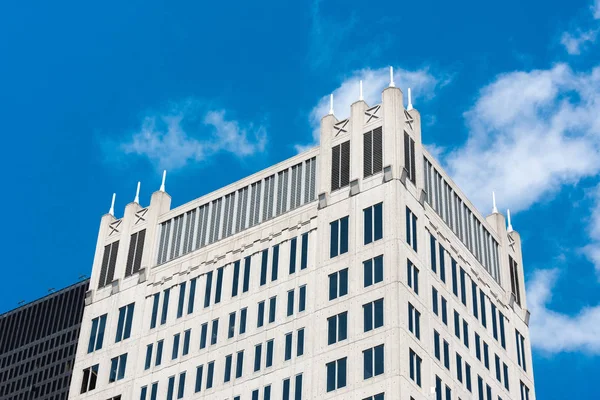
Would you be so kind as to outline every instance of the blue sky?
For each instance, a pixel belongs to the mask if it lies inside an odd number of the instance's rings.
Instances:
[[[365,80],[366,101],[375,103],[386,80],[386,66],[395,66],[397,87],[413,87],[413,101],[423,117],[423,139],[482,211],[490,211],[489,193],[495,189],[500,208],[513,210],[513,226],[522,234],[533,342],[536,385],[538,399],[594,399],[600,367],[600,56],[600,6],[588,1],[422,2],[381,1],[376,3],[344,1],[291,2],[125,2],[35,2],[24,0],[0,5],[0,115],[2,122],[2,192],[0,204],[5,224],[1,234],[3,282],[25,282],[21,285],[5,284],[0,297],[0,312],[67,285],[90,272],[100,216],[108,210],[112,193],[117,192],[117,216],[134,197],[137,180],[142,181],[141,202],[147,205],[151,192],[159,188],[161,168],[168,168],[167,188],[176,206],[286,158],[314,142],[315,127],[329,93],[336,95],[336,114],[355,99],[357,79]]]

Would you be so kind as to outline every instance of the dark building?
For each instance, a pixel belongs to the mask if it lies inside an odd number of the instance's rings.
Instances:
[[[54,400],[67,399],[73,366],[83,313],[85,296],[89,283],[89,278],[68,287],[6,313],[0,315],[0,400],[26,400],[33,399]]]

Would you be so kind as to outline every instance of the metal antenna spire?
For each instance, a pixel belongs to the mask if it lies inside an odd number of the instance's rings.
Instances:
[[[362,101],[364,100],[363,95],[363,83],[361,79],[359,82],[359,100]]]
[[[413,109],[412,100],[411,92],[411,88],[408,88],[408,103],[407,110],[409,111]]]
[[[333,102],[333,94],[330,94],[330,104],[329,115],[334,115]]]
[[[395,87],[393,71],[393,67],[391,65],[389,69],[390,75],[390,82],[389,87]]]
[[[140,204],[139,203],[139,197],[140,187],[140,183],[138,180],[136,194],[134,199],[134,203]]]
[[[163,172],[162,182],[160,187],[160,191],[163,192],[165,192],[165,188],[166,174],[167,171],[165,169]]]
[[[496,204],[496,200],[495,193],[493,190],[492,194],[493,206],[492,213],[494,214],[498,213],[498,210]]]
[[[507,217],[508,225],[507,232],[509,233],[513,232],[513,228],[511,222],[511,218],[510,211],[511,210],[507,209]]]
[[[116,197],[116,193],[113,193],[112,198],[111,206],[109,210],[109,214],[113,216],[114,218],[114,206]]]

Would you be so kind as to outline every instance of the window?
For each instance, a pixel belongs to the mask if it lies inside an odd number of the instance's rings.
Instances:
[[[233,278],[232,285],[232,297],[236,297],[238,293],[239,282],[240,268],[240,260],[238,260],[234,262]]]
[[[348,252],[348,227],[349,217],[347,216],[335,221],[330,223],[330,259],[344,253]]]
[[[242,350],[237,353],[236,364],[236,378],[238,378],[242,377],[243,371],[243,365],[244,355],[244,351]]]
[[[383,203],[378,203],[373,206],[363,209],[364,237],[364,243],[365,245],[378,240],[382,239],[383,235],[383,218],[382,211]]]
[[[449,343],[445,340],[443,340],[444,358],[444,365],[446,369],[450,370],[450,360],[449,362],[450,357],[449,356],[450,352],[449,347]]]
[[[294,400],[302,400],[302,374],[298,374],[295,378],[295,391]]]
[[[207,375],[207,379],[206,388],[208,389],[212,388],[213,384],[214,370],[214,361],[212,361],[208,363]]]
[[[480,290],[481,310],[481,322],[484,327],[487,327],[486,316],[486,296],[484,292]]]
[[[197,366],[196,371],[195,390],[196,394],[197,393],[201,391],[202,384],[203,370],[203,365],[199,365],[201,366]]]
[[[299,294],[299,303],[298,312],[302,312],[305,310],[306,306],[306,285],[304,285],[299,288],[300,293]]]
[[[479,361],[482,361],[481,354],[481,342],[479,334],[475,332],[475,344],[476,356]]]
[[[435,384],[435,399],[438,400],[442,400],[442,382],[440,378],[436,375],[435,378],[436,383]]]
[[[220,303],[221,299],[222,291],[222,285],[223,279],[224,267],[221,267],[217,269],[217,271],[216,286],[214,304],[216,304]]]
[[[164,341],[162,340],[161,340],[157,342],[157,350],[155,358],[155,366],[159,366],[161,364],[162,360],[162,354]]]
[[[457,311],[455,309],[454,311],[454,323],[455,335],[459,340],[460,338],[460,317]]]
[[[201,366],[197,366],[196,371],[195,390],[196,394],[197,393],[201,391],[202,384],[203,370],[203,365],[199,365]]]
[[[495,356],[495,365],[496,379],[500,382],[502,381],[502,377],[501,364],[499,356],[496,353]]]
[[[175,376],[171,376],[168,380],[168,384],[167,397],[166,395],[167,400],[172,400],[173,398],[174,386],[175,380]]]
[[[235,326],[236,316],[236,312],[233,312],[229,314],[229,323],[228,334],[228,338],[232,338],[234,336],[235,332]]]
[[[406,240],[408,244],[412,247],[415,252],[417,251],[417,218],[407,206],[406,208]]]
[[[384,309],[383,298],[363,305],[364,321],[364,332],[381,327],[384,323]]]
[[[444,296],[440,296],[441,298],[441,304],[442,318],[442,322],[446,325],[448,325],[447,312],[447,302]]]
[[[245,333],[246,328],[247,312],[247,308],[243,308],[240,312],[240,322],[239,333],[240,335]]]
[[[506,348],[505,333],[504,316],[502,312],[501,311],[497,311],[499,312],[499,319],[500,337],[500,341],[501,345],[505,350]]]
[[[134,303],[132,303],[123,307],[119,308],[119,315],[115,343],[119,342],[128,338],[131,336],[132,321],[133,317],[134,309]]]
[[[445,273],[445,250],[441,243],[438,245],[439,249],[439,256],[440,262],[439,267],[440,278],[442,282],[446,282]]]
[[[178,333],[174,335],[172,353],[172,360],[175,360],[178,356],[179,346],[180,338],[180,334]]]
[[[339,271],[329,275],[329,301],[345,295],[348,293],[348,267]]]
[[[126,371],[127,353],[111,359],[111,364],[109,378],[109,383],[115,382],[116,380],[120,380],[124,378],[125,372]]]
[[[503,363],[503,367],[504,383],[504,387],[507,389],[505,390],[510,390],[509,387],[509,372],[507,364]]]
[[[520,333],[518,330],[515,330],[516,342],[517,357],[518,365],[525,371],[527,371],[526,364],[525,342],[525,338]]]
[[[116,263],[119,245],[119,240],[105,246],[103,256],[101,267],[100,276],[98,284],[98,289],[102,288],[112,283],[113,280]]]
[[[158,313],[158,309],[160,297],[160,293],[157,293],[153,295],[153,305],[152,309],[151,320],[150,329],[152,329],[156,327]]]
[[[182,356],[184,356],[188,354],[189,352],[189,345],[190,341],[191,329],[187,329],[189,330],[184,331],[184,341],[183,345]]]
[[[82,394],[95,389],[97,381],[98,372],[99,364],[94,365],[83,370],[83,376],[81,388],[80,392]]]
[[[212,281],[213,271],[210,271],[205,274],[206,278],[205,290],[204,307],[205,308],[209,307],[212,287]]]
[[[409,287],[413,289],[414,293],[418,295],[419,291],[419,271],[417,267],[408,259],[407,260],[407,282]]]
[[[467,306],[466,291],[466,280],[465,275],[466,275],[464,270],[461,266],[460,271],[460,276],[461,296],[461,301],[463,305]]]
[[[291,290],[287,292],[287,316],[289,316],[293,315],[294,309],[294,290]]]
[[[166,324],[167,320],[168,312],[168,308],[170,293],[170,289],[166,289],[163,293],[163,298],[162,311],[160,324],[162,325]]]
[[[415,141],[409,136],[407,132],[404,132],[404,168],[407,172],[407,176],[412,183],[416,185],[415,156]]]
[[[439,333],[435,330],[434,331],[434,354],[437,360],[441,361],[440,342],[440,337]]]
[[[296,262],[297,242],[297,238],[295,237],[290,240],[290,258],[289,273],[290,275],[296,272]]]
[[[279,245],[275,245],[272,249],[272,266],[271,277],[271,281],[276,281],[278,278],[278,269],[279,249]]]
[[[463,340],[465,347],[469,348],[469,335],[468,324],[466,320],[463,320]]]
[[[158,386],[158,382],[153,382],[155,383],[152,383],[150,400],[156,400],[157,398]]]
[[[337,360],[326,364],[327,378],[327,392],[330,392],[342,388],[346,386],[346,380],[347,358],[346,357]]]
[[[195,295],[197,278],[195,278],[190,280],[190,289],[189,293],[188,306],[187,313],[188,315],[192,313],[193,313],[194,307]]]
[[[88,346],[88,353],[98,350],[102,349],[106,322],[107,314],[102,315],[102,316],[92,319],[92,324]]]
[[[511,284],[511,291],[516,303],[520,306],[521,304],[520,288],[519,279],[518,266],[515,260],[509,255],[509,265]]]
[[[229,382],[231,379],[232,359],[232,354],[230,354],[226,356],[225,361],[224,380],[224,382]]]
[[[463,382],[462,365],[462,358],[457,352],[456,354],[456,373],[458,381],[462,383]]]
[[[244,294],[249,291],[250,278],[251,256],[247,256],[244,260],[244,272],[243,288],[242,290]]]
[[[497,341],[498,341],[498,337],[497,320],[497,311],[496,307],[493,302],[490,301],[491,310],[492,326],[493,338]]]
[[[284,361],[290,360],[292,356],[292,344],[293,336],[292,332],[290,332],[285,335],[285,344],[284,357]]]
[[[363,399],[364,400],[384,400],[384,393],[380,393],[373,396],[370,396]]]
[[[489,349],[488,344],[484,341],[483,340],[484,358],[484,363],[485,367],[489,370],[490,369],[489,358]]]
[[[262,344],[259,344],[255,346],[254,365],[254,370],[255,372],[260,370],[261,366],[261,358],[262,348]]]
[[[372,259],[367,260],[363,262],[364,280],[364,287],[368,287],[372,285],[383,281],[383,254]]]
[[[302,236],[301,260],[301,270],[303,270],[307,268],[308,256],[308,246],[309,234],[305,232]]]
[[[207,335],[208,323],[204,323],[201,327],[200,345],[200,349],[204,349],[206,346],[207,339]]]
[[[212,321],[211,340],[211,345],[213,345],[217,343],[218,333],[218,318]]]
[[[478,305],[477,298],[477,286],[474,281],[473,283],[472,281],[472,297],[473,315],[476,317],[474,318],[478,318],[478,308],[477,303]]]
[[[521,380],[520,384],[521,400],[529,400],[529,389]]]
[[[268,249],[266,249],[262,251],[261,267],[260,280],[260,286],[264,286],[267,282],[267,278],[268,258]]]
[[[417,339],[420,339],[420,317],[421,315],[419,311],[415,309],[415,308],[409,301],[408,306],[408,324],[410,332],[414,334]]]
[[[179,291],[179,296],[177,313],[176,318],[180,318],[183,316],[184,308],[185,296],[186,286],[186,282],[184,282],[179,285],[180,290]]]
[[[272,366],[273,362],[274,342],[273,338],[266,343],[266,363],[265,367],[267,368]]]
[[[364,372],[363,376],[365,380],[375,376],[380,375],[384,373],[384,345],[382,344],[372,348],[363,351],[363,367]]]
[[[144,369],[147,370],[151,367],[151,361],[153,348],[153,344],[148,344],[147,347],[145,360]]]
[[[458,296],[458,281],[457,268],[457,264],[455,260],[451,257],[451,265],[452,285],[452,289],[453,293],[457,298]]]
[[[363,172],[364,178],[366,178],[382,171],[383,157],[383,142],[382,127],[378,127],[372,131],[368,132],[363,135],[363,155],[364,159],[363,168]]]
[[[181,399],[184,397],[185,385],[186,372],[182,372],[179,376],[178,389],[177,399]]]
[[[264,387],[263,400],[270,400],[271,396],[271,387],[272,386],[268,385]]]
[[[330,345],[346,339],[347,339],[347,322],[348,320],[346,311],[337,315],[331,317],[327,319],[328,323],[328,345]]]
[[[304,352],[304,328],[302,328],[297,330],[297,357],[302,356]]]
[[[346,141],[332,148],[331,189],[332,192],[349,185],[350,171],[350,141]]]
[[[257,327],[262,327],[264,323],[265,303],[266,302],[262,301],[258,303],[257,323]]]
[[[410,379],[414,381],[421,388],[421,369],[422,359],[411,349],[409,349],[409,373]]]
[[[470,393],[472,391],[471,380],[471,365],[465,362],[465,372],[466,382],[466,386]]]
[[[276,297],[271,297],[269,300],[269,323],[273,323],[275,321],[276,307]]]

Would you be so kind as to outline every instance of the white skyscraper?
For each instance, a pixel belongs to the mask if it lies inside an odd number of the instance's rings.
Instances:
[[[120,220],[109,214],[102,217],[69,399],[128,400],[215,399],[219,400],[428,399],[535,400],[519,233],[507,230],[505,218],[496,211],[486,217],[480,214],[422,145],[420,113],[410,105],[405,109],[401,89],[391,86],[383,91],[381,105],[368,105],[361,99],[352,104],[350,118],[340,121],[331,113],[322,119],[320,146],[174,209],[170,209],[171,197],[163,190],[153,193],[149,207],[130,202]]]

